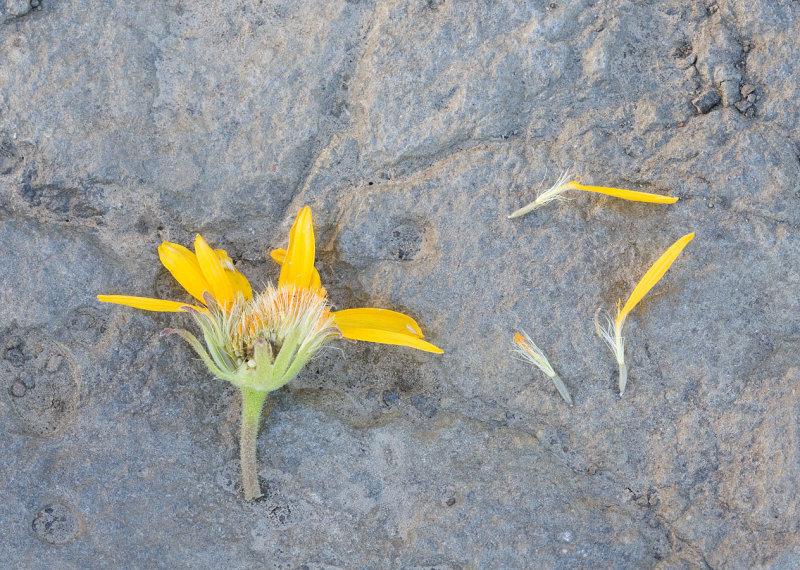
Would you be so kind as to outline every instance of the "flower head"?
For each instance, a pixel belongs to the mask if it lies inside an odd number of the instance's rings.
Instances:
[[[290,231],[288,248],[273,251],[271,256],[282,266],[277,286],[268,285],[264,291],[254,296],[249,282],[235,267],[225,250],[213,250],[199,234],[196,239],[194,253],[179,244],[164,242],[159,248],[159,256],[163,264],[188,293],[201,303],[197,305],[167,300],[121,295],[98,295],[99,300],[151,311],[190,312],[202,332],[204,343],[187,330],[171,329],[163,332],[178,334],[188,342],[215,376],[228,381],[240,388],[243,396],[242,443],[242,465],[246,496],[251,499],[260,495],[255,468],[255,436],[265,395],[291,381],[316,352],[329,341],[341,337],[378,343],[400,345],[436,353],[443,351],[424,340],[420,327],[411,317],[394,311],[374,308],[362,308],[333,311],[315,266],[315,244],[311,210],[306,206],[299,213]]]

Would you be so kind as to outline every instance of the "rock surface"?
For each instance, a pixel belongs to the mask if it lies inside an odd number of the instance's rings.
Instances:
[[[0,339],[2,462],[0,559],[10,567],[437,567],[800,567],[800,364],[800,107],[797,2],[639,2],[271,1],[5,1],[0,6]],[[227,251],[255,285],[277,278],[266,252],[284,244],[291,219],[304,203],[314,209],[321,277],[338,307],[383,306],[411,313],[445,354],[441,357],[390,346],[339,343],[275,396],[258,444],[264,499],[248,504],[241,499],[237,459],[238,401],[235,389],[212,378],[179,339],[157,335],[187,318],[98,304],[100,292],[184,298],[155,255],[162,239],[189,244],[196,231]],[[629,389],[621,400],[617,394],[615,362],[590,322],[597,307],[613,308],[668,245],[690,230],[698,236],[626,324]],[[587,182],[680,196],[675,206],[648,205],[580,192],[516,221],[504,218],[569,167]],[[514,331],[529,331],[570,388],[576,406],[568,409],[542,374],[509,356]],[[691,102],[711,91],[721,103],[700,114]]]

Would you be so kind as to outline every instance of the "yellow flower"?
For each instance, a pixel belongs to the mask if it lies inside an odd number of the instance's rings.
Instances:
[[[575,180],[569,181],[570,176],[568,171],[563,173],[554,185],[547,190],[539,194],[533,202],[517,210],[508,216],[509,219],[520,217],[552,201],[565,199],[560,195],[568,190],[573,189],[604,194],[628,200],[664,204],[671,204],[677,202],[679,198],[617,188],[583,185],[580,175]]]
[[[243,400],[242,411],[241,453],[245,496],[248,500],[261,495],[257,475],[255,449],[260,417],[266,395],[291,381],[320,348],[330,340],[341,337],[378,343],[399,345],[436,353],[443,351],[426,341],[418,324],[409,316],[387,309],[362,308],[331,311],[326,291],[315,268],[315,244],[311,210],[306,206],[299,213],[290,231],[288,249],[272,251],[272,257],[282,265],[277,287],[268,285],[264,291],[254,297],[248,280],[237,270],[225,250],[213,250],[199,234],[195,239],[195,253],[178,244],[164,242],[158,249],[160,260],[185,290],[202,304],[196,305],[167,300],[120,295],[98,295],[99,300],[151,311],[188,312],[193,315],[203,334],[205,346],[187,330],[173,329],[163,332],[178,334],[188,342],[215,376],[228,381],[240,388]]]
[[[645,274],[635,288],[622,308],[618,301],[618,314],[612,325],[610,318],[607,318],[607,328],[601,328],[599,321],[599,308],[595,314],[595,331],[608,345],[616,357],[619,368],[619,383],[620,395],[623,395],[627,381],[627,369],[624,359],[624,340],[622,336],[622,329],[626,318],[631,311],[663,276],[689,242],[693,239],[695,234],[693,232],[680,238],[661,255]]]

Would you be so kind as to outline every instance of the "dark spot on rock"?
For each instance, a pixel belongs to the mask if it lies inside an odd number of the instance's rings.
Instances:
[[[291,522],[292,518],[292,509],[290,504],[279,490],[277,481],[270,481],[259,478],[259,482],[262,490],[263,495],[254,501],[264,505],[270,523],[276,526],[284,526]]]
[[[684,42],[677,47],[673,53],[674,58],[684,58],[692,54],[693,50],[693,46],[689,42]]]
[[[753,116],[755,107],[749,98],[744,100],[739,101],[734,104],[735,108],[741,113],[747,116]]]
[[[18,166],[23,162],[23,158],[15,146],[8,140],[4,141],[0,141],[0,175],[8,175]]]
[[[22,373],[18,379],[21,383],[25,386],[26,390],[31,390],[36,387],[36,383],[34,378],[27,374]]]
[[[338,235],[338,247],[341,259],[358,268],[366,267],[379,260],[398,261],[409,261],[418,259],[429,247],[425,218],[401,217],[379,220],[373,217],[360,226],[353,226],[358,230],[347,228]]]
[[[399,395],[396,390],[388,391],[390,390],[385,390],[382,394],[382,399],[385,405],[390,407],[397,403],[399,399]]]
[[[148,221],[145,216],[139,216],[139,217],[134,225],[134,229],[140,234],[145,235],[149,233],[149,226]]]
[[[291,507],[287,504],[282,505],[278,505],[271,507],[269,511],[269,515],[270,521],[274,524],[279,525],[283,525],[290,521],[289,520],[291,513]]]
[[[5,357],[0,363],[0,375],[9,379],[8,393],[11,397],[9,401],[22,429],[29,434],[42,437],[50,437],[56,434],[72,419],[77,405],[78,391],[77,372],[66,348],[58,344],[43,332],[35,328],[24,329],[14,328],[0,334],[7,337]]]
[[[408,224],[402,224],[395,227],[392,231],[390,241],[390,250],[392,258],[401,261],[410,261],[417,257],[422,248],[423,240],[423,236],[421,230],[414,225]]]
[[[456,500],[454,497],[450,497],[452,498],[447,499],[446,504],[449,507],[451,507],[455,505],[456,504]]]
[[[9,389],[9,394],[14,397],[19,398],[24,396],[28,389],[24,383],[21,380],[17,379],[11,385]]]
[[[708,113],[711,109],[721,101],[721,98],[715,89],[709,89],[704,94],[691,101],[698,113],[703,114]]]
[[[426,396],[421,394],[416,394],[409,399],[412,405],[416,409],[424,416],[428,418],[433,418],[436,414],[438,410],[434,403]]]
[[[334,100],[333,100],[330,106],[330,113],[333,117],[337,118],[341,117],[343,113],[347,108],[347,100],[339,98]]]
[[[397,388],[402,392],[408,393],[419,390],[422,385],[422,381],[417,373],[408,373],[410,374],[402,373],[396,383]]]
[[[217,469],[215,473],[215,480],[218,486],[229,493],[237,496],[241,491],[241,483],[240,464],[239,460],[231,460],[226,463]]]
[[[80,533],[80,522],[72,509],[60,502],[55,502],[46,505],[39,510],[34,517],[31,524],[32,531],[37,538],[47,543],[57,545],[66,544],[75,538]]]
[[[11,337],[8,342],[3,357],[6,361],[15,366],[21,366],[25,361],[26,357],[22,350],[22,340],[17,337]]]
[[[71,338],[84,344],[93,346],[97,343],[98,337],[104,334],[106,330],[106,325],[107,313],[102,313],[97,306],[87,306],[79,307],[70,312],[69,323],[67,331]]]
[[[426,9],[434,11],[438,10],[439,7],[444,4],[446,0],[426,0],[425,7]]]
[[[71,218],[85,219],[103,215],[108,209],[101,207],[103,196],[103,188],[96,186],[88,185],[84,187],[68,187],[57,184],[37,184],[33,182],[37,174],[37,170],[30,170],[24,173],[21,195],[31,208],[43,211],[50,217],[60,221],[69,222]]]

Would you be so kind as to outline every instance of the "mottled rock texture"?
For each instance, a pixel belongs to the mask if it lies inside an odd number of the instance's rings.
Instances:
[[[631,2],[625,0],[564,2],[360,1],[7,0],[0,5],[0,423],[2,431],[0,560],[10,567],[508,568],[525,566],[574,568],[795,567],[800,566],[800,306],[800,67],[797,56],[800,5],[797,1]],[[190,243],[196,231],[227,251],[255,285],[262,285],[278,275],[266,252],[285,243],[290,221],[304,203],[314,210],[319,252],[318,268],[337,307],[384,306],[408,312],[446,353],[440,357],[397,347],[339,342],[274,397],[258,446],[265,499],[246,504],[238,487],[238,392],[209,375],[179,338],[159,338],[160,329],[188,323],[183,315],[145,313],[95,302],[97,292],[185,298],[156,259],[161,240]],[[690,230],[698,235],[625,326],[630,383],[624,398],[617,396],[615,362],[592,328],[596,307],[614,308],[667,246]],[[504,218],[569,167],[587,182],[680,196],[675,206],[638,204],[581,192],[514,222]],[[542,374],[510,357],[511,337],[520,326],[532,333],[570,389],[576,405],[568,409]],[[714,92],[701,114],[692,101]]]

